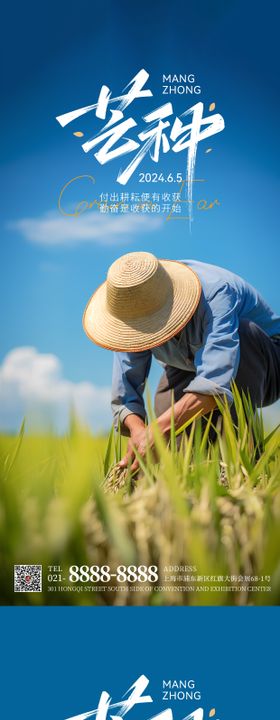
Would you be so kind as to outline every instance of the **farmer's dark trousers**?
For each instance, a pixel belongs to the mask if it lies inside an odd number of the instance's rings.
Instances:
[[[244,390],[247,395],[248,391],[254,408],[268,406],[280,398],[280,339],[270,337],[257,325],[250,321],[242,320],[239,327],[240,347],[240,363],[235,381],[239,391]],[[157,417],[171,406],[172,400],[172,390],[174,393],[174,401],[179,400],[184,395],[184,390],[195,376],[195,373],[184,371],[167,365],[160,380],[155,397],[155,412]],[[233,420],[236,414],[232,406]],[[218,410],[213,415],[214,421],[214,415],[218,416]]]

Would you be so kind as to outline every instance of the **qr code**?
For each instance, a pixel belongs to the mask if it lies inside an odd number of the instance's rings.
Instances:
[[[14,565],[14,592],[42,592],[42,565]]]

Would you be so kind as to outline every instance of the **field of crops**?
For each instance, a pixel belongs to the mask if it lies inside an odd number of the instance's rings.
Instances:
[[[104,492],[104,477],[123,453],[125,440],[111,432],[109,438],[94,437],[73,421],[67,436],[25,434],[23,427],[18,437],[0,435],[1,488],[0,505],[1,604],[160,605],[177,605],[280,604],[280,459],[279,430],[265,432],[261,416],[254,414],[249,403],[245,401],[245,412],[237,393],[235,399],[239,424],[234,425],[227,407],[223,408],[223,430],[215,444],[208,444],[211,417],[203,431],[199,419],[194,423],[178,449],[173,427],[168,447],[155,429],[157,460],[151,457],[141,460],[141,473],[134,483],[129,476],[119,492]],[[119,583],[116,578],[107,583],[97,583],[103,590],[90,592],[79,582],[79,591],[70,592],[67,568],[72,565],[109,566],[113,575],[119,566],[158,566],[158,582]],[[64,579],[61,592],[48,591],[48,583],[44,581],[43,592],[13,593],[13,564],[38,564],[62,567]],[[170,566],[196,567],[198,579],[192,579],[191,570],[187,579],[177,580]],[[271,591],[249,591],[244,586],[246,576],[249,586],[270,585]],[[236,590],[228,592],[229,579]],[[216,586],[216,592],[209,589],[209,583]],[[202,580],[203,576],[216,580]]]

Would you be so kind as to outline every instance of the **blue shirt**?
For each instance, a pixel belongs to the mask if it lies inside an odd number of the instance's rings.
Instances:
[[[239,322],[241,318],[251,320],[259,326],[270,336],[280,333],[280,317],[276,316],[255,288],[240,277],[229,271],[219,267],[192,260],[182,260],[198,274],[202,287],[201,300],[191,320],[181,331],[179,339],[173,338],[160,346],[147,351],[137,352],[119,352],[114,354],[112,389],[112,407],[115,426],[123,422],[127,414],[134,413],[146,418],[143,395],[146,380],[148,376],[153,355],[161,364],[196,373],[194,378],[186,387],[185,392],[198,393],[213,395],[225,395],[232,403],[231,383],[236,376],[239,364]]]

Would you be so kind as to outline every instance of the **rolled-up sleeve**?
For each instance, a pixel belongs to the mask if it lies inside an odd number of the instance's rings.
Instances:
[[[122,432],[127,434],[123,425],[124,419],[130,414],[136,414],[145,419],[146,413],[143,399],[143,395],[145,384],[151,366],[152,354],[150,350],[141,352],[131,353],[120,352],[114,353],[112,387],[112,409],[115,428],[117,429],[119,421],[122,427]]]
[[[196,371],[196,376],[188,385],[185,392],[189,392],[220,396],[225,395],[231,404],[233,397],[230,386],[237,373],[240,355],[238,330],[239,326],[238,311],[238,299],[236,291],[226,283],[222,288],[218,289],[208,300],[205,311],[205,318],[203,340],[203,345],[195,355],[194,360]]]

